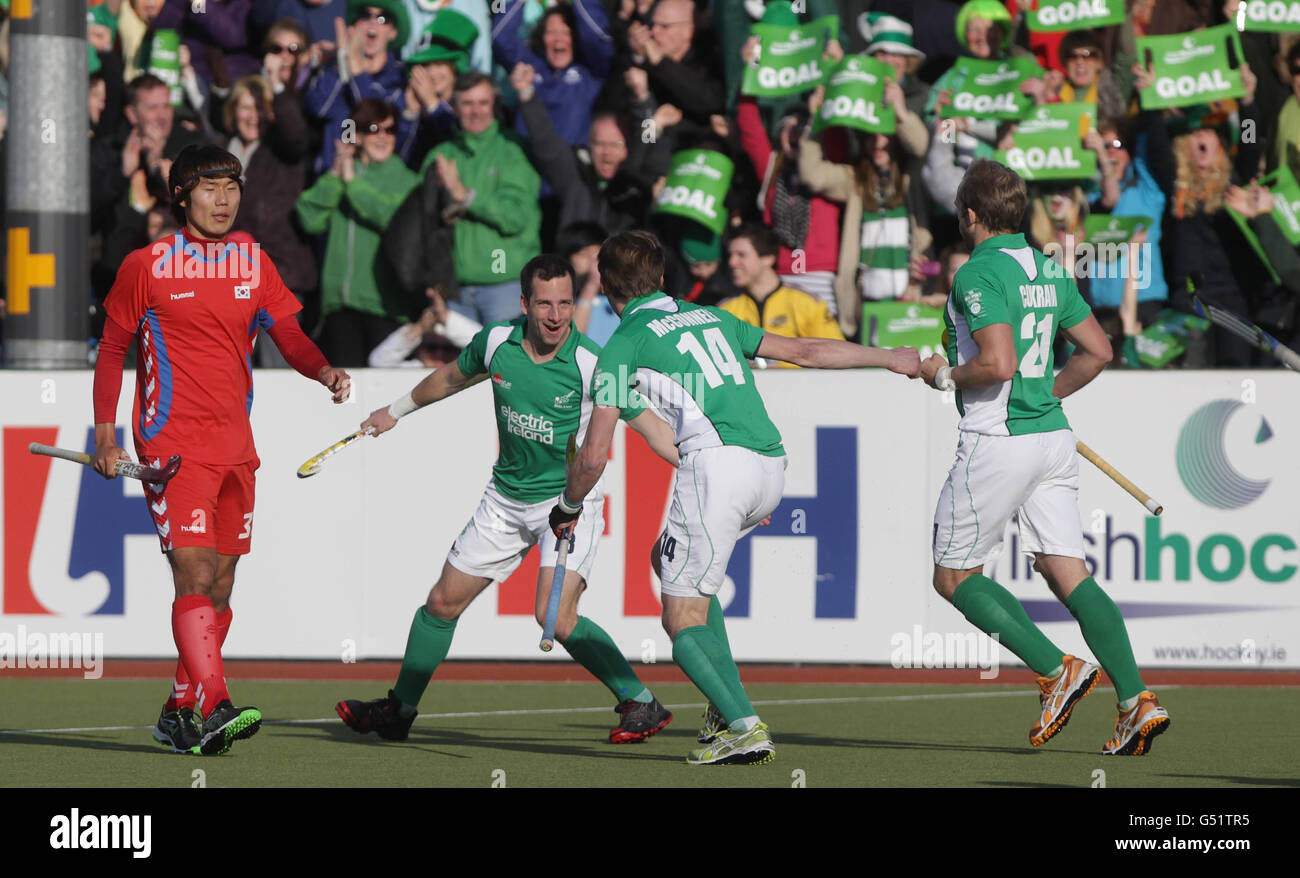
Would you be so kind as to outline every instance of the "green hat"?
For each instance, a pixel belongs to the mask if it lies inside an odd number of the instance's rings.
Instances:
[[[421,64],[437,61],[454,61],[458,73],[467,70],[469,50],[478,37],[478,28],[471,19],[454,9],[447,8],[439,12],[431,23],[424,28],[413,53],[404,60],[409,65]]]
[[[1174,137],[1207,128],[1215,131],[1227,146],[1236,146],[1239,140],[1238,126],[1231,125],[1228,109],[1222,102],[1217,102],[1213,105],[1203,104],[1181,107],[1178,113],[1167,113],[1165,122],[1169,136]]]
[[[109,28],[115,37],[118,29],[118,21],[106,4],[102,4],[87,9],[87,25],[100,25]]]
[[[680,251],[687,262],[691,264],[707,262],[715,262],[721,260],[721,236],[694,222],[690,223],[693,228],[683,234],[679,243]]]
[[[91,44],[87,43],[88,67],[88,75],[93,75],[100,71],[102,67],[102,63],[96,50]]]
[[[409,18],[402,0],[348,0],[347,7],[348,22],[352,24],[363,7],[370,6],[382,9],[394,25],[397,32],[396,39],[393,44],[392,51],[397,52],[407,41],[409,34]]]
[[[924,58],[925,54],[914,47],[912,26],[899,18],[882,13],[868,13],[866,23],[870,33],[863,33],[869,43],[865,51],[868,56],[880,51],[889,52],[912,57]]]
[[[766,5],[758,24],[771,25],[783,27],[796,27],[800,24],[798,16],[792,9],[792,4],[786,0],[775,0]]]
[[[958,41],[969,50],[966,40],[967,26],[971,18],[978,18],[997,23],[1002,24],[1005,32],[1003,50],[1009,45],[1012,38],[1012,18],[1004,3],[999,0],[969,0],[963,6],[956,17],[955,28]]]

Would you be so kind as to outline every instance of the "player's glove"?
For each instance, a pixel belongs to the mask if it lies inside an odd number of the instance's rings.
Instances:
[[[562,493],[556,504],[550,512],[549,525],[552,531],[558,539],[570,539],[582,510],[581,503],[576,507],[570,506]]]

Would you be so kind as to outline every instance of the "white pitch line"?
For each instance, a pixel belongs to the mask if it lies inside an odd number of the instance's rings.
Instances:
[[[1033,695],[1032,690],[1002,690],[991,692],[956,693],[938,693],[907,695],[765,700],[751,702],[756,706],[777,706],[845,703],[868,703],[981,698]],[[530,709],[424,714],[417,715],[416,719],[449,719],[506,716],[609,712],[609,707],[588,707]],[[72,728],[0,730],[0,735],[76,733],[81,732],[101,732],[131,730],[150,730],[154,726],[137,726],[77,727]],[[327,724],[340,721],[337,716],[326,718],[263,721],[263,725],[296,725]],[[665,705],[677,709],[703,709],[704,703]],[[1165,686],[1161,689],[1178,688]]]

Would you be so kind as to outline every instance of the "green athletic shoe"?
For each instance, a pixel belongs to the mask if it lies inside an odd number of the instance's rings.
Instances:
[[[202,728],[203,734],[199,744],[199,752],[204,756],[223,755],[229,751],[233,742],[251,737],[259,730],[262,720],[261,712],[251,707],[237,708],[228,700],[222,700],[204,720]]]
[[[762,721],[747,731],[740,732],[725,728],[718,731],[710,745],[689,754],[686,761],[690,764],[741,765],[763,764],[773,761],[775,757],[774,745],[770,736],[768,726]]]
[[[728,725],[715,706],[709,701],[704,716],[704,723],[697,736],[697,741],[702,744],[707,744],[712,742],[721,730],[726,729]]]

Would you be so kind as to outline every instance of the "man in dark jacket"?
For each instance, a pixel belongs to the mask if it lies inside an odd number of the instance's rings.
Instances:
[[[649,186],[627,168],[630,146],[634,141],[623,122],[612,112],[599,111],[593,116],[587,138],[589,148],[571,147],[555,128],[545,104],[534,88],[534,70],[529,64],[519,63],[512,72],[511,81],[520,97],[520,115],[531,142],[534,163],[561,201],[557,229],[582,221],[597,222],[612,234],[626,229],[643,226],[652,200]]]

